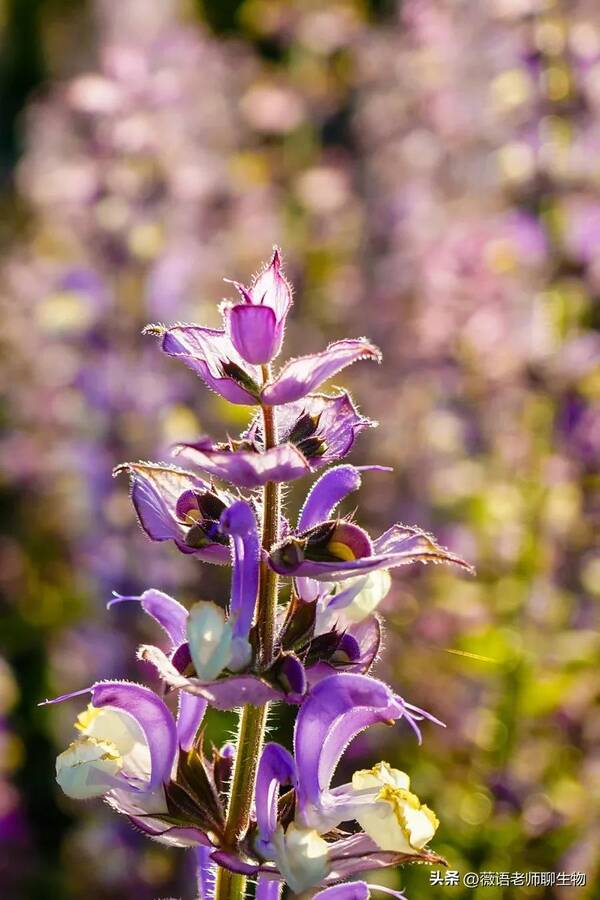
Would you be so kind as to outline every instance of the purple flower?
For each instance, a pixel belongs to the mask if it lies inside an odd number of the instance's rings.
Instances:
[[[291,652],[280,654],[268,671],[259,675],[247,670],[252,664],[252,649],[249,639],[255,608],[259,577],[260,547],[255,516],[249,504],[238,500],[223,512],[220,523],[223,533],[232,537],[232,574],[231,595],[228,615],[217,604],[207,601],[196,603],[189,612],[175,599],[154,588],[137,597],[115,596],[108,605],[130,601],[139,602],[143,610],[160,624],[169,639],[168,653],[152,645],[143,645],[139,651],[140,658],[152,664],[168,687],[179,690],[180,716],[199,703],[221,709],[232,709],[249,702],[256,705],[276,699],[298,703],[306,689],[306,678],[303,665]],[[221,676],[227,670],[232,674]]]
[[[314,483],[306,499],[299,516],[298,527],[300,531],[306,530],[329,518],[340,503],[351,493],[359,489],[362,483],[361,472],[370,470],[381,471],[391,471],[383,467],[356,467],[348,464],[335,467],[329,470]]]
[[[232,578],[230,603],[228,615],[216,604],[206,601],[195,604],[190,612],[173,598],[157,590],[150,590],[138,597],[115,596],[108,606],[128,600],[138,601],[146,613],[159,623],[168,636],[171,652],[174,656],[185,657],[186,664],[193,663],[199,682],[209,682],[217,678],[223,669],[228,667],[236,671],[247,666],[251,658],[249,635],[253,619],[258,588],[260,555],[260,546],[255,515],[246,501],[236,501],[222,512],[219,524],[222,533],[231,538]]]
[[[281,271],[281,260],[279,251],[276,247],[271,261],[256,278],[249,289],[235,282],[241,298],[241,303],[234,305],[227,303],[222,306],[225,328],[233,346],[244,360],[253,365],[264,365],[270,363],[280,352],[283,340],[286,318],[292,302],[291,289]]]
[[[196,475],[172,466],[149,463],[123,463],[114,470],[115,475],[126,471],[131,477],[131,498],[141,526],[148,536],[155,541],[173,540],[181,552],[195,555],[203,561],[221,564],[227,564],[230,558],[228,537],[221,532],[220,517],[223,511],[233,500],[230,494],[216,489]]]
[[[191,717],[189,708],[175,720],[163,700],[147,687],[131,683],[114,681],[97,683],[86,689],[69,693],[45,703],[56,703],[91,692],[91,704],[78,716],[76,727],[80,735],[56,760],[57,781],[67,795],[76,799],[103,797],[118,811],[128,816],[136,826],[162,842],[179,846],[211,843],[206,833],[199,827],[172,825],[160,817],[170,818],[170,786],[176,777],[180,757],[189,743],[189,734],[198,730],[205,708],[200,702],[195,705],[195,716]]]
[[[167,636],[169,643],[169,649],[172,654],[187,641],[188,610],[172,597],[156,589],[149,589],[139,596],[128,596],[116,595],[107,603],[107,609],[124,602],[138,602],[144,611],[159,624]],[[203,717],[208,704],[203,698],[181,692],[178,697],[179,704],[178,713],[178,729],[180,744],[184,750],[189,750],[193,744],[199,722]]]
[[[364,870],[418,859],[422,861],[440,861],[424,847],[437,828],[437,818],[409,790],[408,776],[381,762],[371,770],[355,773],[351,783],[335,788],[330,787],[335,770],[349,742],[364,729],[379,722],[389,723],[402,717],[413,718],[413,708],[395,696],[386,685],[366,676],[340,674],[324,679],[311,692],[299,711],[294,732],[294,756],[275,742],[266,744],[261,757],[256,785],[257,853],[272,863],[295,893],[317,885],[331,883]],[[291,784],[295,793],[295,816],[290,824],[279,820],[278,787]],[[364,832],[331,839],[332,830],[352,818],[363,824]]]

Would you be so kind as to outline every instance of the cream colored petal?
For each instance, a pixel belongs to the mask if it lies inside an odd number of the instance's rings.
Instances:
[[[88,737],[84,737],[72,743],[56,760],[56,779],[65,794],[75,799],[86,799],[103,796],[113,787],[113,780],[122,769],[123,761],[116,746],[111,741],[103,741]]]
[[[406,789],[388,782],[383,785],[371,803],[365,804],[363,795],[362,801],[356,808],[356,819],[364,830],[382,850],[411,854],[420,852],[434,835],[439,823],[436,816],[426,805],[422,804],[417,796]],[[384,770],[386,778],[391,772],[399,781],[404,774],[390,768],[388,773]]]
[[[275,860],[284,879],[294,893],[299,893],[320,883],[327,873],[327,860],[328,846],[316,830],[301,828],[292,822],[284,833],[280,825],[271,839],[275,849]]]
[[[365,585],[349,605],[343,611],[345,618],[349,621],[355,623],[361,622],[374,612],[382,601],[388,594],[391,587],[391,577],[388,570],[382,569],[370,573],[367,577]],[[348,581],[343,586],[348,587]]]
[[[354,773],[352,779],[352,786],[355,791],[374,789],[378,791],[385,784],[392,785],[402,789],[409,790],[410,786],[410,780],[407,774],[399,770],[393,769],[387,762],[382,761],[371,769],[367,770],[360,770]]]
[[[409,806],[405,807],[404,812],[406,825],[410,833],[410,843],[414,848],[421,849],[433,838],[437,829],[439,823],[437,818],[427,806],[421,805],[420,809],[416,810]]]
[[[415,852],[411,846],[407,836],[389,804],[375,801],[360,811],[357,820],[364,831],[368,834],[381,850],[411,854]]]
[[[109,707],[95,708],[90,704],[87,710],[79,716],[76,726],[83,734],[101,741],[108,741],[115,745],[123,761],[123,766],[125,773],[141,780],[149,780],[151,768],[150,753],[143,731],[135,719],[127,713],[121,710]]]

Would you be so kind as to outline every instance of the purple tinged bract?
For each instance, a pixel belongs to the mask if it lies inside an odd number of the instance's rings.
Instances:
[[[344,391],[334,395],[312,394],[300,400],[280,407],[278,418],[279,438],[282,443],[290,442],[301,451],[313,471],[319,469],[346,456],[351,450],[358,434],[367,427],[373,427],[378,424],[359,414],[349,394]],[[260,416],[257,416],[251,426],[242,437],[256,443],[258,447],[262,447],[262,438]]]
[[[193,554],[203,561],[221,564],[229,563],[230,556],[227,538],[222,535],[218,524],[221,512],[232,499],[230,494],[214,490],[210,484],[194,474],[172,466],[150,463],[123,463],[114,470],[115,475],[126,471],[131,477],[131,497],[140,525],[149,537],[155,541],[173,540],[179,551],[188,554]]]
[[[225,328],[233,346],[244,360],[253,365],[267,365],[280,353],[283,340],[286,318],[292,303],[291,289],[282,272],[280,252],[276,247],[271,261],[254,280],[250,288],[234,282],[242,301],[238,304],[225,303],[222,307]]]
[[[170,356],[180,360],[202,378],[208,387],[234,404],[249,405],[282,405],[302,399],[345,368],[360,360],[381,360],[380,351],[364,338],[335,341],[322,352],[296,358],[287,362],[276,376],[264,383],[261,367],[246,362],[235,347],[226,331],[199,326],[182,324],[166,327],[154,325],[148,326],[145,333],[160,336],[162,350]]]
[[[285,539],[271,550],[268,563],[278,574],[331,582],[335,582],[382,569],[388,569],[416,562],[450,563],[472,573],[472,567],[461,558],[440,546],[432,536],[415,527],[395,525],[379,537],[371,542],[364,531],[351,523],[328,521],[299,534]]]
[[[284,482],[295,480],[311,472],[308,462],[300,450],[291,443],[285,443],[264,451],[225,449],[212,443],[209,438],[197,442],[177,445],[174,451],[176,455],[195,465],[203,472],[211,476],[225,480],[238,487],[251,489],[264,486],[268,481]]]

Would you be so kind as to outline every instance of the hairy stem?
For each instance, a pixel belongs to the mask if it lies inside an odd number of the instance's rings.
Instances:
[[[229,870],[218,866],[215,887],[215,900],[234,900],[234,898],[244,898],[246,880],[245,876],[238,873],[234,873]]]
[[[263,743],[268,708],[267,704],[259,707],[246,705],[241,712],[234,768],[229,799],[225,832],[225,845],[232,847],[245,836],[248,828],[255,785],[257,766]],[[269,665],[273,657],[278,593],[278,577],[262,559],[260,569],[260,578],[256,612],[259,652],[259,667],[263,668]],[[268,481],[263,490],[262,547],[267,553],[278,538],[281,497],[280,484]],[[215,900],[241,900],[245,895],[246,877],[218,866],[215,893]],[[265,450],[277,445],[277,427],[274,407],[262,406],[264,443]],[[270,373],[268,367],[263,367],[263,380],[267,380]]]
[[[271,662],[273,654],[278,593],[278,575],[268,565],[265,559],[261,559],[260,587],[257,610],[260,652],[260,664],[265,667]],[[280,484],[276,482],[267,482],[263,491],[263,522],[262,545],[267,552],[278,539],[279,533],[281,494]],[[264,406],[263,411],[265,449],[269,449],[277,444],[277,428],[274,408]]]

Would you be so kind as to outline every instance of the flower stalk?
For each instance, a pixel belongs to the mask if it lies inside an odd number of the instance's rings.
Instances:
[[[225,832],[226,843],[233,845],[244,836],[248,827],[255,788],[258,761],[263,748],[268,709],[268,703],[260,706],[245,705],[241,711],[235,761],[230,791]],[[279,527],[281,500],[281,488],[278,482],[268,481],[263,488],[262,527],[262,547],[264,554],[260,564],[260,575],[256,622],[259,648],[259,665],[266,668],[273,658],[275,628],[278,594],[278,574],[267,565],[266,556],[279,538]],[[215,900],[238,900],[245,896],[246,876],[218,866],[215,891]],[[275,408],[264,404],[261,408],[264,433],[264,450],[277,446],[277,426]],[[263,383],[268,382],[270,375],[270,366],[262,366]]]

